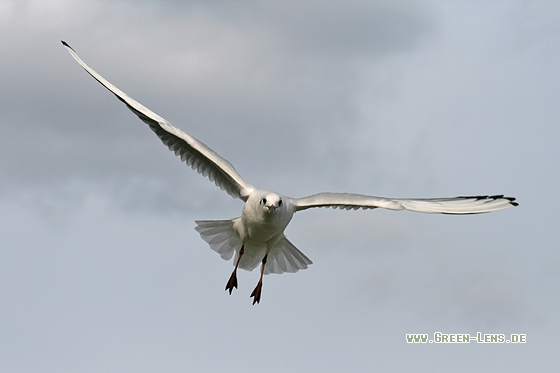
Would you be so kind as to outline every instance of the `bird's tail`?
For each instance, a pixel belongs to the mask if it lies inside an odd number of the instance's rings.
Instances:
[[[300,270],[306,269],[312,262],[308,257],[299,250],[284,236],[278,243],[271,248],[268,254],[264,274],[268,274],[273,273],[280,274],[285,272],[294,273]]]
[[[235,252],[240,250],[242,244],[241,240],[234,230],[233,225],[233,220],[229,219],[227,220],[203,220],[195,221],[196,225],[195,230],[200,233],[201,238],[209,244],[212,250],[216,251],[224,260],[230,260]]]
[[[293,273],[306,268],[313,263],[286,238],[282,237],[271,247],[251,241],[245,243],[244,253],[239,263],[239,268],[251,271],[260,264],[265,255],[267,255],[264,274],[274,273],[279,274],[286,272]],[[237,257],[243,243],[234,228],[234,223],[235,219],[228,220],[205,220],[195,221],[197,225],[196,230],[200,234],[201,238],[209,244],[212,250],[216,251],[225,260],[229,260],[236,254],[234,265],[237,261]]]

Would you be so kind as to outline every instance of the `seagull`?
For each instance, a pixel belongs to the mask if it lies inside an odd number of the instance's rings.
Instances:
[[[451,198],[405,199],[383,198],[360,194],[324,192],[301,198],[293,198],[270,191],[259,189],[248,183],[241,177],[232,164],[201,142],[180,129],[130,97],[105,79],[86,64],[66,42],[61,42],[75,60],[95,79],[118,98],[154,132],[164,144],[194,170],[206,177],[231,196],[240,199],[245,203],[240,217],[224,220],[197,220],[195,228],[203,240],[226,261],[235,256],[233,262],[234,268],[224,289],[231,294],[233,289],[238,287],[237,276],[238,268],[251,271],[260,265],[260,276],[257,284],[250,296],[253,300],[253,304],[260,303],[262,290],[263,276],[269,274],[294,273],[311,265],[312,261],[289,241],[283,233],[296,212],[312,208],[327,207],[349,210],[382,208],[392,210],[406,210],[427,213],[458,214],[476,214],[501,210],[519,205],[514,198],[500,195],[462,196]]]

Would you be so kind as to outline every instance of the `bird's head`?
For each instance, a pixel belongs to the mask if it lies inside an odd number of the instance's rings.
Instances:
[[[260,198],[259,205],[262,210],[269,214],[273,214],[281,210],[283,210],[284,206],[284,201],[283,203],[282,197],[274,193],[267,193]]]

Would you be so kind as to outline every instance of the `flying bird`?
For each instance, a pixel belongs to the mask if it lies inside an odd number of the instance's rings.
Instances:
[[[403,199],[384,198],[358,194],[344,193],[321,193],[301,198],[293,198],[270,191],[259,189],[247,182],[241,177],[232,164],[201,142],[180,129],[173,126],[166,120],[130,97],[105,79],[86,64],[66,42],[62,41],[69,53],[89,74],[110,91],[155,132],[162,142],[184,162],[194,170],[208,178],[231,196],[245,202],[240,217],[224,220],[196,220],[196,229],[204,241],[225,260],[233,258],[234,269],[226,284],[225,290],[231,294],[232,290],[238,287],[237,276],[237,268],[251,271],[260,265],[260,276],[257,284],[250,296],[253,300],[253,305],[260,302],[264,275],[272,273],[280,274],[286,272],[294,273],[307,268],[313,262],[299,250],[285,237],[284,232],[295,212],[311,208],[328,207],[350,210],[383,208],[393,210],[407,210],[426,213],[461,214],[473,214],[490,212],[504,209],[518,205],[513,197],[506,197],[502,195],[462,196],[453,198]]]

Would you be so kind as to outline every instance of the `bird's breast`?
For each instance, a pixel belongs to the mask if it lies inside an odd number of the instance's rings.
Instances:
[[[276,238],[280,234],[282,234],[290,220],[284,214],[276,213],[268,214],[270,213],[252,213],[244,211],[241,217],[244,233],[244,239],[257,242],[265,243]]]

